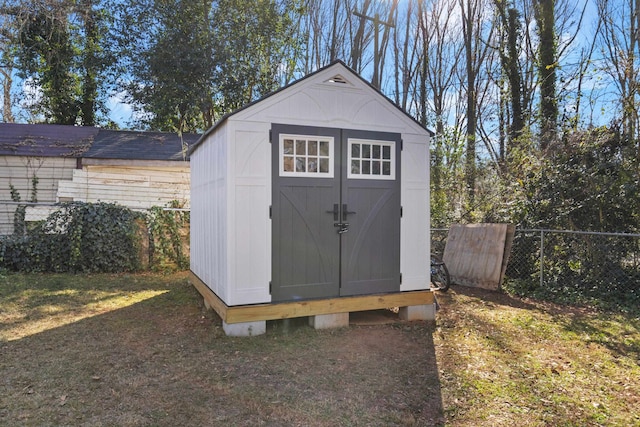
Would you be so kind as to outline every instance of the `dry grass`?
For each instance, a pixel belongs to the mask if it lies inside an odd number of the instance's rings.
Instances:
[[[450,425],[461,426],[640,426],[640,364],[640,321],[638,317],[617,315],[516,299],[497,293],[454,287],[453,292],[438,298],[443,306],[434,338],[441,381],[445,415]]]
[[[186,274],[168,275],[69,276],[65,275],[10,275],[0,278],[0,425],[155,426],[194,425],[247,426],[370,426],[620,425],[639,425],[640,319],[547,305],[456,287],[438,298],[442,307],[436,325],[422,322],[359,326],[330,331],[316,331],[295,320],[288,329],[278,322],[271,323],[265,336],[233,339],[223,335],[218,317],[203,309],[197,292],[186,283]]]
[[[218,317],[204,311],[197,292],[187,284],[185,274],[171,275],[121,276],[11,275],[0,280],[0,425],[172,426],[183,425],[261,426],[437,425],[442,413],[432,338],[433,325],[425,323],[358,326],[332,331],[316,331],[296,321],[285,331],[281,322],[269,325],[268,335],[249,338],[230,338],[223,335]]]

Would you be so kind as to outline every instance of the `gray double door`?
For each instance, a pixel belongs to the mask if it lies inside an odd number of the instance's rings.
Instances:
[[[400,164],[401,134],[342,129],[272,124],[272,153],[272,272],[271,293],[273,302],[381,293],[400,291]]]

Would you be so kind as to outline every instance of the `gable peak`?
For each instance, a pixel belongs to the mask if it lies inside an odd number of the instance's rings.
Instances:
[[[332,77],[324,81],[324,83],[330,84],[343,85],[348,85],[352,86],[352,83],[348,80],[342,75],[341,74],[337,74]]]

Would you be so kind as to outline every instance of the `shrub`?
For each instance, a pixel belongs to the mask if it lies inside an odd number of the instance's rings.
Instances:
[[[174,210],[167,210],[161,207],[154,207],[149,211],[148,220],[148,225],[150,237],[150,263],[154,269],[166,270],[167,269],[177,269],[181,270],[189,268],[189,235],[190,215],[188,211]],[[169,207],[175,209],[181,208],[180,202],[175,201],[170,203]]]
[[[112,272],[133,271],[140,268],[139,250],[140,238],[136,231],[136,220],[142,215],[119,205],[107,203],[68,202],[61,204],[59,209],[25,235],[15,235],[4,237],[0,243],[0,265],[9,270],[32,272],[36,271],[49,272]]]

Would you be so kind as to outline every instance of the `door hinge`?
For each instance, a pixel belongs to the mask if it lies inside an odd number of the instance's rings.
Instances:
[[[269,132],[269,143],[272,143],[272,129],[270,129]]]
[[[270,205],[269,208],[269,219],[272,219],[272,205]]]
[[[272,281],[269,281],[269,293],[271,296],[272,292]]]
[[[403,208],[401,205],[400,210],[400,216],[402,219],[403,215]]]
[[[402,273],[400,273],[400,284],[402,284]]]
[[[400,150],[403,151],[403,139],[400,139]]]

